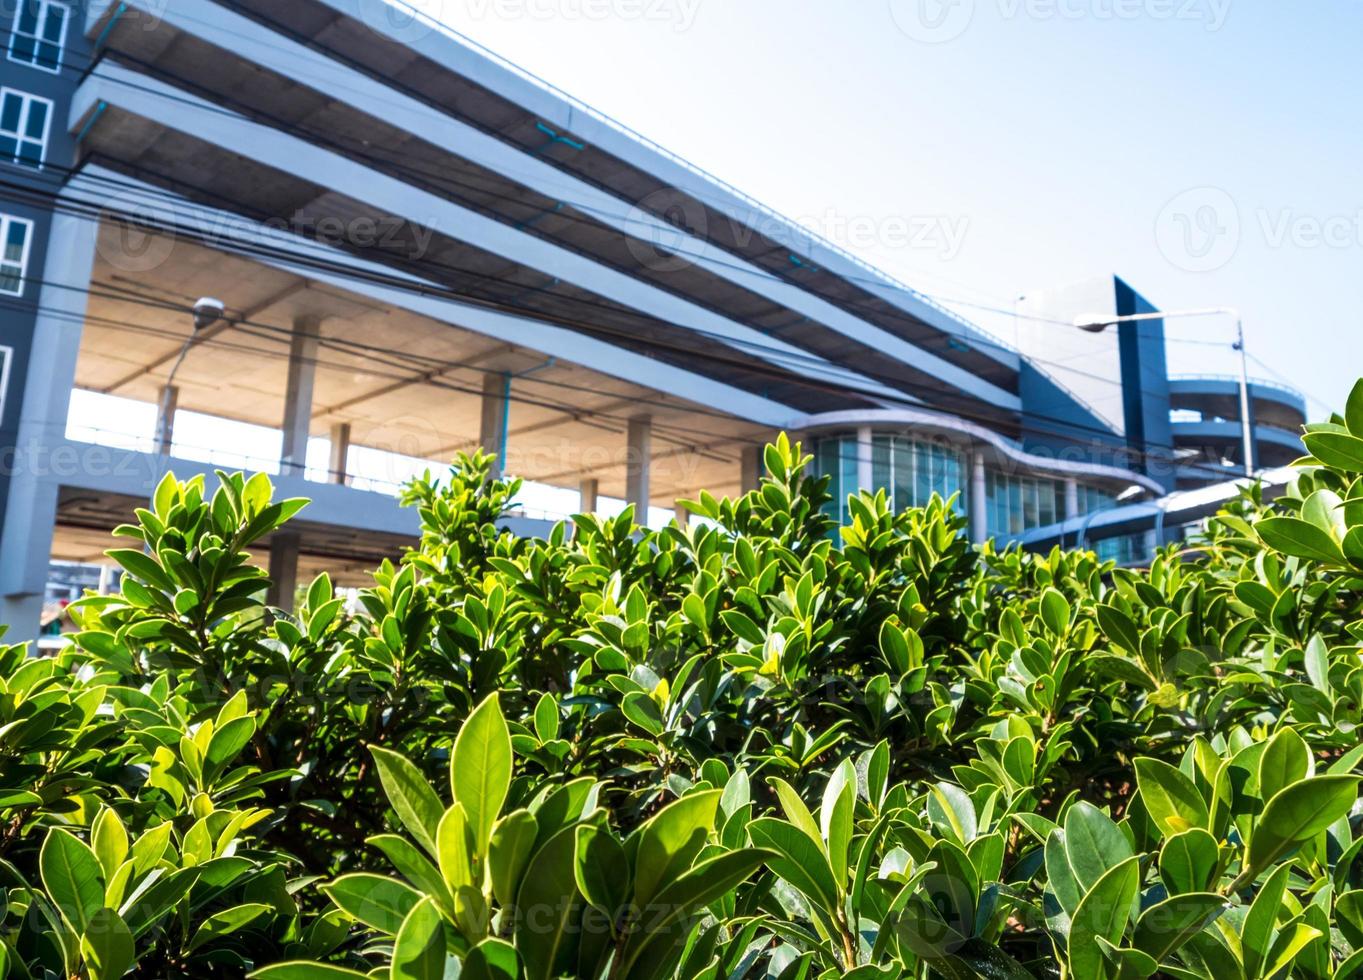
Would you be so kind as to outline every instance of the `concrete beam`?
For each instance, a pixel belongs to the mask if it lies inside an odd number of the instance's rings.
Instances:
[[[328,473],[328,482],[340,485],[349,485],[348,460],[351,442],[351,423],[336,423],[331,426]]]
[[[283,435],[281,455],[281,473],[302,476],[306,470],[306,460],[311,429],[313,398],[321,321],[318,317],[304,316],[294,320],[287,371],[284,410],[282,424]]]
[[[627,430],[626,485],[626,501],[635,506],[635,523],[647,524],[650,501],[650,484],[652,421],[649,416],[642,415],[629,419]]]

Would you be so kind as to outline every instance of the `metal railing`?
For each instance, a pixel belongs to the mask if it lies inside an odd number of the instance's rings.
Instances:
[[[1293,396],[1305,404],[1307,399],[1303,392],[1289,384],[1259,377],[1252,377],[1248,379],[1252,390],[1256,387],[1272,389]],[[1217,373],[1184,373],[1170,376],[1170,381],[1206,381],[1229,382],[1238,386],[1240,382],[1240,375]]]
[[[962,341],[984,343],[1016,354],[1015,348],[984,333],[980,328],[938,301],[926,295],[842,246],[800,224],[733,185],[612,117],[456,30],[403,0],[382,0],[387,4],[458,44],[484,57],[510,73],[564,102],[573,110],[584,114],[713,185],[762,215],[786,226],[798,236],[829,250],[871,275],[880,284],[902,292],[945,316],[963,329]]]

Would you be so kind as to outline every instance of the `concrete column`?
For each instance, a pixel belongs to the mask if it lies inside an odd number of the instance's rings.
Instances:
[[[977,544],[983,544],[988,537],[987,486],[985,460],[983,454],[976,452],[971,459],[971,480],[968,507],[971,541]]]
[[[872,430],[870,426],[862,426],[857,429],[856,439],[857,479],[860,490],[872,491],[874,482],[873,457],[873,443]]]
[[[273,535],[270,540],[268,570],[270,585],[267,594],[267,605],[292,613],[298,584],[298,566],[300,539],[298,532],[283,531]]]
[[[1071,478],[1065,481],[1064,494],[1064,520],[1071,520],[1080,516],[1079,509],[1078,481]]]
[[[173,442],[173,434],[175,418],[178,410],[179,387],[173,385],[164,387],[160,391],[157,416],[154,429],[155,439],[154,452],[162,456],[170,456]]]
[[[762,455],[764,447],[753,445],[742,447],[740,464],[741,482],[741,491],[745,493],[759,489],[763,470]]]
[[[308,443],[310,437],[316,362],[321,321],[318,317],[304,316],[294,320],[287,374],[282,430],[281,473],[286,476],[301,476],[305,474]]]
[[[12,466],[0,538],[0,622],[10,625],[6,643],[36,640],[49,569],[60,481],[50,473],[50,449],[64,440],[94,258],[97,223],[86,217],[58,212],[53,215],[44,268],[39,272],[30,268],[25,300],[39,304],[18,410]],[[10,377],[11,393],[17,392],[18,377]]]
[[[677,524],[684,528],[689,526],[690,514],[689,510],[679,502],[675,505],[674,514],[674,518]]]
[[[505,469],[505,457],[507,448],[509,411],[510,375],[505,373],[489,373],[484,376],[481,413],[480,436],[479,440],[482,450],[497,457],[490,474],[492,479],[499,479]]]
[[[635,506],[635,519],[637,524],[646,525],[651,498],[650,488],[651,436],[651,418],[647,416],[637,416],[629,420],[627,431],[626,477],[626,501]]]
[[[580,495],[579,512],[585,514],[593,514],[598,510],[599,480],[595,478],[583,478],[580,483]]]
[[[348,485],[349,477],[347,472],[349,451],[351,442],[351,423],[336,423],[331,426],[328,472],[328,481],[340,485]]]

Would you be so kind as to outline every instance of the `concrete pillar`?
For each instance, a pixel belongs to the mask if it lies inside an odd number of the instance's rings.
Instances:
[[[0,621],[9,625],[7,644],[36,640],[49,569],[60,482],[49,471],[51,448],[64,440],[94,261],[97,223],[86,217],[58,212],[53,215],[45,264],[40,273],[30,268],[25,300],[37,303],[38,308],[18,410],[15,441],[0,540]],[[10,378],[11,392],[17,393],[19,377]]]
[[[159,393],[158,412],[154,428],[155,439],[154,452],[162,456],[170,456],[173,442],[174,423],[178,407],[179,386],[164,386]]]
[[[740,464],[741,484],[741,492],[746,493],[759,489],[763,471],[762,454],[764,448],[760,446],[753,445],[742,447]]]
[[[629,420],[627,432],[626,475],[626,502],[635,506],[635,521],[641,525],[646,525],[648,520],[648,509],[650,505],[651,420],[650,416],[637,416]]]
[[[988,518],[987,485],[985,461],[983,454],[976,451],[971,457],[971,480],[968,507],[971,541],[977,544],[982,544],[988,539]]]
[[[690,514],[689,510],[679,502],[675,505],[674,514],[674,519],[679,526],[684,528],[689,526]]]
[[[873,447],[872,430],[870,426],[862,426],[857,429],[856,440],[857,475],[859,490],[870,491],[874,490]]]
[[[479,441],[483,451],[498,456],[490,473],[491,479],[498,479],[504,471],[507,446],[509,413],[510,374],[502,373],[489,373],[484,376],[481,412],[480,436]]]
[[[294,320],[287,373],[282,430],[281,473],[286,476],[301,476],[305,474],[308,443],[310,438],[316,363],[321,321],[319,317],[303,316]]]
[[[579,512],[585,514],[593,514],[598,510],[599,480],[595,478],[583,478],[580,483],[580,495]]]
[[[270,539],[268,570],[270,584],[267,594],[267,605],[292,613],[298,584],[298,566],[300,539],[298,532],[282,531],[274,534]]]
[[[351,441],[351,423],[336,423],[331,426],[328,472],[328,482],[340,485],[349,485],[348,469],[348,458]]]
[[[1063,519],[1068,521],[1081,516],[1079,512],[1078,480],[1071,478],[1065,481],[1064,494],[1064,510]]]

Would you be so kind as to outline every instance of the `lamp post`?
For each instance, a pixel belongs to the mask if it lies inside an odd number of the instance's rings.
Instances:
[[[1083,549],[1090,528],[1096,517],[1105,512],[1101,509],[1090,511],[1086,516],[1077,534],[1076,543],[1076,549]],[[1145,488],[1139,485],[1132,484],[1114,498],[1114,504],[1121,504],[1140,496],[1145,492]],[[1064,535],[1062,531],[1061,540],[1062,548]]]
[[[215,324],[224,316],[225,306],[220,300],[204,297],[197,301],[192,308],[192,331],[182,345],[167,377],[158,407],[154,443],[157,453],[169,458],[172,438],[171,407],[174,380],[191,347],[198,341],[200,332]]]
[[[1232,316],[1236,325],[1236,340],[1232,348],[1240,352],[1240,376],[1239,387],[1245,476],[1254,478],[1254,446],[1251,422],[1247,358],[1244,338],[1243,321],[1239,311],[1233,308],[1220,307],[1214,308],[1156,312],[1115,316],[1107,314],[1086,314],[1075,319],[1075,326],[1088,332],[1100,333],[1110,325],[1119,323],[1203,316]]]

